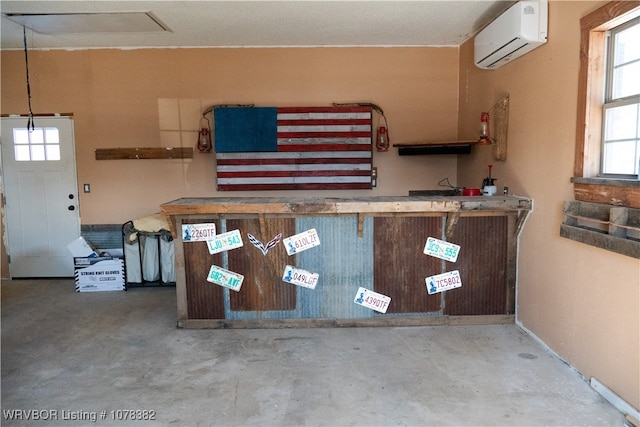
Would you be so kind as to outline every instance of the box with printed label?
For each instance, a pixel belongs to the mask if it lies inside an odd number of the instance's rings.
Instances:
[[[94,258],[74,257],[76,292],[108,291],[125,290],[124,273],[124,262],[122,259],[110,257],[98,257]]]

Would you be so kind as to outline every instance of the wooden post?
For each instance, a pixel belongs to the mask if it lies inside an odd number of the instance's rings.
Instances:
[[[176,236],[173,241],[174,243],[175,270],[176,278],[176,298],[177,306],[178,322],[188,319],[188,305],[186,283],[185,261],[183,243],[181,232],[182,226],[182,216],[171,216],[172,227],[176,230]]]
[[[358,213],[358,237],[363,237],[364,219],[364,214],[362,213]]]
[[[565,201],[564,204],[563,213],[574,215],[579,215],[578,207],[579,209],[579,202],[573,201]],[[563,221],[564,224],[572,226],[577,226],[578,222],[577,218],[570,216],[564,216]]]
[[[627,225],[628,219],[628,209],[623,207],[610,207],[609,230],[609,235],[622,238],[627,238],[627,229],[624,227],[618,227],[618,225]]]

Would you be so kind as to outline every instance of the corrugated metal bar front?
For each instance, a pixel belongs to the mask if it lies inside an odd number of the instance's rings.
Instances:
[[[364,218],[364,235],[358,238],[358,217],[354,216],[304,217],[295,219],[295,230],[284,226],[276,229],[283,233],[283,238],[315,228],[320,241],[320,245],[298,253],[294,256],[287,256],[282,244],[278,245],[282,251],[277,259],[282,260],[281,270],[265,271],[265,275],[270,275],[272,282],[268,291],[277,290],[273,295],[266,295],[254,292],[252,298],[257,298],[252,302],[245,301],[240,304],[233,305],[234,292],[224,288],[226,313],[226,319],[285,319],[306,318],[310,319],[329,318],[367,318],[373,316],[372,310],[353,303],[359,286],[366,284],[373,288],[373,218]],[[260,259],[255,259],[253,264],[244,266],[236,261],[248,250],[263,255],[246,240],[246,231],[256,226],[251,220],[224,220],[227,231],[238,227],[242,230],[245,247],[228,252],[230,269],[241,274],[255,270]],[[286,264],[320,275],[315,290],[286,283],[281,280]],[[240,293],[256,286],[253,282],[253,274],[246,274]],[[267,306],[258,299],[265,298],[274,298],[275,294],[277,297]],[[270,228],[269,236],[277,230]],[[286,224],[294,224],[291,218]],[[270,223],[271,219],[267,218],[264,223]]]
[[[507,265],[508,217],[504,216],[460,217],[450,242],[462,246],[456,263],[447,263],[447,271],[456,270],[460,271],[462,287],[444,293],[445,315],[475,315],[506,314],[507,278]]]
[[[440,239],[442,234],[442,217],[409,217],[394,216],[390,217],[377,217],[374,221],[374,239],[376,243],[374,250],[374,259],[375,291],[391,297],[392,301],[386,313],[418,313],[441,312],[441,294],[429,295],[426,288],[425,277],[442,273],[442,263],[440,259],[425,255],[423,251],[427,238],[431,236]]]
[[[305,298],[300,302],[309,309],[302,308],[305,317],[348,319],[353,318],[367,318],[374,315],[373,311],[353,303],[359,286],[373,287],[373,220],[369,217],[364,219],[362,238],[358,236],[358,218],[355,214],[336,217],[308,217],[296,219],[298,232],[312,228],[316,229],[321,242],[321,246],[299,253],[299,266],[306,270],[320,273],[320,278],[315,290],[301,289]]]

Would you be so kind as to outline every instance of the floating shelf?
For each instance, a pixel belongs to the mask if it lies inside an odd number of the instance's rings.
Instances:
[[[186,148],[182,147],[168,147],[166,148],[113,148],[95,149],[95,156],[96,160],[111,160],[134,159],[176,159],[193,158],[193,150],[190,146]]]
[[[475,141],[465,141],[461,142],[426,143],[422,144],[394,144],[393,146],[398,148],[398,153],[400,156],[411,155],[427,155],[450,154],[469,154],[471,151],[471,146],[477,142]]]

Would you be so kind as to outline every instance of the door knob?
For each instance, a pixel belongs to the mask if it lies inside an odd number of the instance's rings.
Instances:
[[[75,206],[74,205],[70,205],[69,207],[68,205],[68,210],[72,211],[75,210]]]

